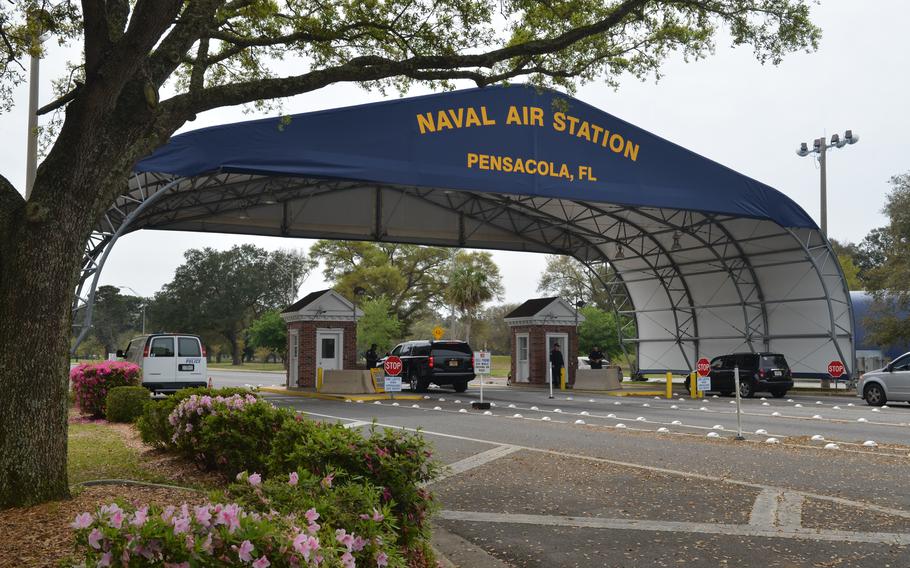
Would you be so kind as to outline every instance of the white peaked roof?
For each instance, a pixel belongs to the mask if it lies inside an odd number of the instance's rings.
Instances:
[[[504,317],[504,321],[511,327],[522,325],[574,325],[585,321],[584,316],[576,311],[572,305],[557,296],[550,298],[541,298],[528,300]]]
[[[333,290],[328,289],[310,293],[287,308],[281,315],[286,322],[303,321],[355,321],[364,315],[360,308],[355,309],[354,304]]]

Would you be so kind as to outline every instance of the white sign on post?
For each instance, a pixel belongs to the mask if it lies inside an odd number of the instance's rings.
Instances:
[[[697,376],[697,391],[711,391],[711,381],[710,376]]]
[[[386,375],[384,379],[384,390],[387,392],[401,392],[402,388],[402,380],[400,376],[392,376]]]
[[[480,351],[478,352],[474,352],[474,369],[476,374],[481,375],[490,375],[492,367],[491,353],[487,351]]]

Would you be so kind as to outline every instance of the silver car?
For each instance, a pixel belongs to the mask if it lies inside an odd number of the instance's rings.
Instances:
[[[893,361],[883,368],[865,373],[860,378],[857,388],[857,396],[864,399],[869,406],[881,406],[890,401],[901,401],[910,402],[910,353],[906,353]]]

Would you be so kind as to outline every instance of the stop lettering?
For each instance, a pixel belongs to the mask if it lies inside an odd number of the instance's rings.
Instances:
[[[844,364],[840,361],[833,361],[828,364],[827,370],[830,376],[836,379],[842,376],[845,372],[845,368]]]
[[[702,358],[697,361],[696,370],[699,376],[704,377],[710,375],[710,361],[706,358]]]
[[[401,373],[402,369],[402,362],[400,358],[396,356],[389,356],[384,363],[384,370],[387,375],[393,376],[397,376]]]

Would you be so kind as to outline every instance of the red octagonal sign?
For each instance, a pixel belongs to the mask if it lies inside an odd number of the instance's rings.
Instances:
[[[696,370],[699,376],[704,377],[710,375],[710,361],[706,358],[700,358],[697,362],[696,366]]]
[[[400,375],[403,367],[402,362],[400,358],[396,356],[390,356],[385,359],[384,365],[384,370],[386,374],[392,376],[396,376]]]
[[[840,361],[833,361],[828,364],[827,370],[830,376],[836,379],[841,377],[845,372],[845,368],[844,364]]]

